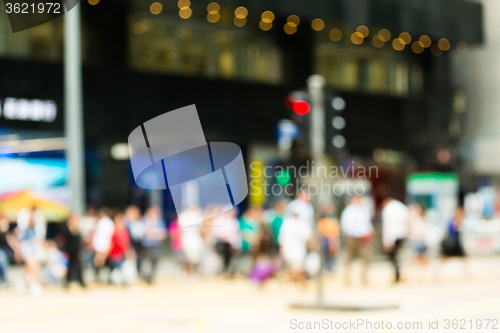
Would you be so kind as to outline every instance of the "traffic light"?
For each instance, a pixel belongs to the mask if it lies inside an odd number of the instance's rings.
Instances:
[[[325,92],[325,127],[326,143],[325,147],[327,151],[337,153],[345,149],[346,145],[346,140],[343,133],[346,126],[346,122],[343,114],[346,108],[346,101],[340,96],[331,92]]]
[[[308,113],[310,109],[309,103],[305,102],[307,101],[298,100],[296,102],[295,100],[292,104],[293,111],[299,115],[304,115]]]
[[[346,102],[341,96],[330,90],[325,90],[324,95],[325,134],[325,150],[330,153],[337,155],[341,152],[345,151],[347,144],[344,134],[345,129],[347,124],[343,114],[346,108]],[[298,139],[298,141],[308,145],[309,139],[309,113],[311,106],[311,100],[308,92],[304,90],[298,90],[289,94],[285,100],[285,106],[292,111],[291,116],[293,120],[300,128],[301,135]]]
[[[310,106],[309,97],[308,93],[304,91],[294,91],[287,96],[285,100],[285,105],[288,109],[293,111],[296,115],[303,116],[307,114],[310,110]]]
[[[293,141],[301,145],[309,145],[309,122],[311,107],[311,100],[308,92],[304,89],[303,89],[293,91],[286,96],[284,102],[285,106],[290,112],[289,118],[293,123],[297,129],[297,134],[293,137]]]

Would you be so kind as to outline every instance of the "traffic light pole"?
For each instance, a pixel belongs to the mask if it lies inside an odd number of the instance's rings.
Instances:
[[[325,79],[320,75],[313,75],[308,78],[308,90],[311,100],[310,123],[309,127],[310,145],[311,156],[314,162],[315,167],[326,166],[325,155],[325,120],[324,93]],[[323,305],[324,299],[323,277],[324,255],[321,246],[321,239],[316,221],[315,235],[319,245],[319,251],[321,258],[321,265],[320,270],[317,275],[317,306]],[[319,189],[321,189],[321,176],[317,174],[318,190],[317,196],[312,199],[317,221],[320,216],[321,212],[321,205],[324,201],[323,195]]]
[[[313,75],[308,78],[308,91],[311,102],[309,133],[310,137],[310,146],[311,156],[314,162],[314,166],[318,171],[321,166],[327,167],[327,160],[325,154],[325,112],[324,93],[325,79],[320,75]],[[317,277],[317,298],[315,303],[302,303],[292,304],[291,307],[297,309],[323,310],[344,311],[360,311],[390,309],[396,309],[399,305],[377,300],[374,302],[371,300],[364,301],[359,304],[351,302],[339,302],[332,304],[327,304],[324,299],[323,276],[324,259],[324,254],[321,248],[321,237],[317,223],[314,234],[320,247],[321,267]],[[312,179],[318,187],[318,194],[312,198],[317,219],[320,216],[321,212],[321,205],[329,200],[331,196],[321,193],[323,179],[320,172],[316,172],[315,178]]]
[[[67,143],[66,152],[70,168],[69,182],[70,188],[70,207],[72,212],[83,213],[85,208],[85,177],[84,156],[82,102],[82,77],[81,70],[80,9],[81,3],[78,3],[69,11],[64,16],[65,35],[64,46],[64,85],[65,107],[65,134]]]
[[[309,131],[310,139],[310,148],[313,159],[321,160],[324,158],[325,144],[325,126],[324,91],[325,81],[322,75],[313,75],[309,77],[307,82],[308,86],[308,90],[311,100],[311,106]]]

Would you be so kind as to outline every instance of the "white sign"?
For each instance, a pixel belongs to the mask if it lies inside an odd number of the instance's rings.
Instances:
[[[464,226],[462,235],[463,239],[463,243],[467,253],[472,254],[492,254],[500,252],[500,219],[495,219],[487,220],[479,218],[466,218],[464,221]]]
[[[55,120],[57,113],[57,106],[55,102],[51,100],[44,100],[34,99],[30,100],[26,99],[9,98],[5,98],[3,105],[0,100],[0,116],[7,120],[35,121],[38,122],[52,122]]]

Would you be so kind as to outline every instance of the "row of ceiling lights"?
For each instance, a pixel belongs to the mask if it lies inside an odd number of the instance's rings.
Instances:
[[[403,32],[397,37],[392,40],[392,47],[398,51],[402,51],[406,46],[411,44],[412,51],[418,54],[422,53],[426,48],[430,48],[432,54],[438,56],[444,51],[450,50],[452,44],[445,38],[441,38],[437,43],[433,45],[431,39],[427,35],[423,35],[411,43],[412,39],[411,35],[407,32]],[[356,45],[360,45],[368,38],[370,31],[368,27],[364,25],[360,25],[350,36],[351,42]],[[377,48],[383,47],[391,38],[391,32],[386,29],[381,29],[371,39],[373,46]],[[207,20],[211,23],[217,23],[220,19],[220,4],[213,2],[207,6]],[[246,26],[248,11],[245,7],[241,6],[234,10],[234,24],[238,27]],[[284,26],[285,33],[291,35],[297,32],[298,27],[300,23],[300,18],[296,15],[291,15],[287,18],[287,22]],[[274,15],[271,11],[266,11],[261,14],[261,20],[259,24],[260,29],[267,31],[273,27]],[[184,19],[191,17],[192,13],[191,4],[191,0],[178,0],[179,16]],[[335,28],[329,31],[329,36],[332,41],[340,41],[344,35],[340,29]],[[324,20],[317,18],[311,22],[312,29],[316,31],[322,31],[325,27]],[[150,7],[150,12],[155,15],[160,14],[164,8],[160,2],[154,2]],[[459,53],[466,53],[468,50],[468,46],[464,41],[460,41],[456,46]],[[88,0],[90,4],[95,5],[100,2],[98,0]]]

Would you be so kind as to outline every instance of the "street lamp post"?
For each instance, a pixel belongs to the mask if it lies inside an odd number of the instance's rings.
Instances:
[[[76,4],[73,8],[64,15],[65,36],[64,45],[64,85],[65,107],[65,133],[67,144],[66,149],[67,159],[69,163],[70,169],[69,183],[70,187],[70,207],[73,212],[83,213],[85,208],[85,174],[84,155],[82,103],[82,83],[81,60],[80,4]]]

